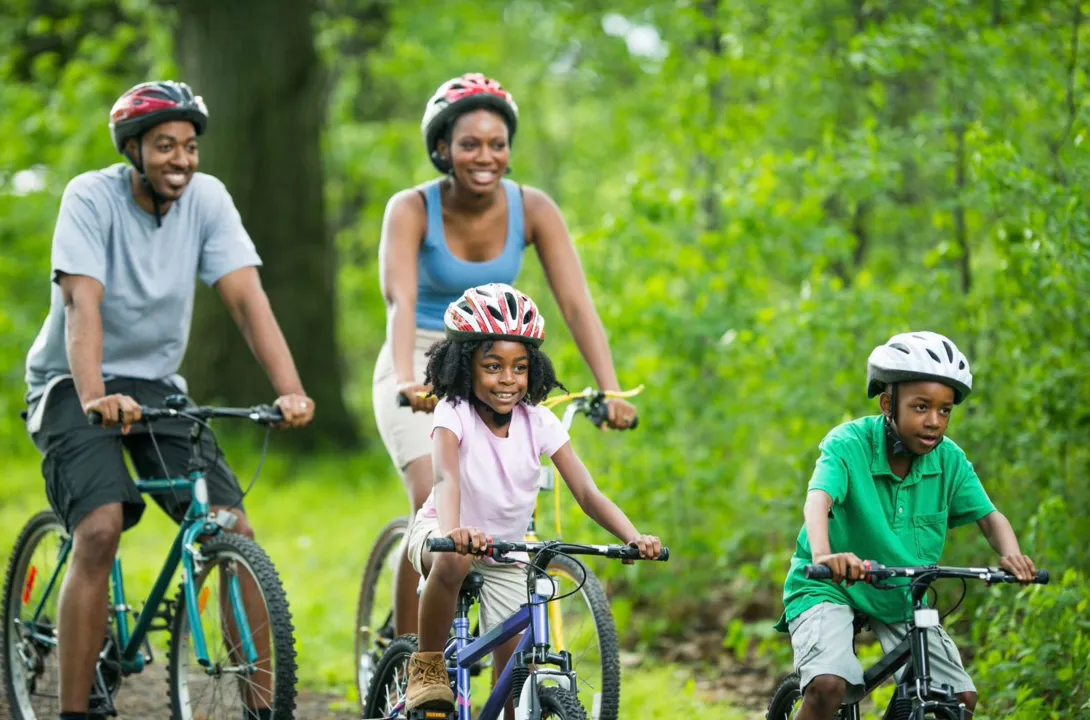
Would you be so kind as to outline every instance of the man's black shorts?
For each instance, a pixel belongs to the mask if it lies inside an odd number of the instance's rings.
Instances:
[[[185,475],[190,457],[189,435],[192,422],[184,419],[158,421],[151,425],[137,424],[124,437],[119,429],[89,425],[81,407],[73,382],[66,380],[53,387],[47,398],[40,431],[32,436],[43,457],[42,470],[50,504],[69,530],[73,531],[87,514],[99,507],[113,503],[122,503],[125,529],[135,526],[147,505],[134,483],[124,459],[123,450],[127,450],[137,474],[142,478],[180,477]],[[239,483],[209,432],[205,431],[201,438],[200,455],[203,460],[211,505],[241,506],[242,495]],[[166,396],[179,393],[175,387],[165,382],[122,378],[106,382],[106,394],[127,394],[144,406],[163,406]],[[190,502],[190,492],[180,491],[153,495],[154,499],[176,522],[180,522]]]

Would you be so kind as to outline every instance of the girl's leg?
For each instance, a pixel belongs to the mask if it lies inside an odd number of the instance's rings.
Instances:
[[[450,711],[454,709],[454,696],[449,683],[443,651],[453,623],[458,593],[471,565],[471,560],[468,556],[445,553],[432,554],[425,550],[422,555],[422,564],[427,578],[420,603],[419,624],[419,651],[412,656],[409,666],[409,681],[406,703],[408,709],[423,708]]]

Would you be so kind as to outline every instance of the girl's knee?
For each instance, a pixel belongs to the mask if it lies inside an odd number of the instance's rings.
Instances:
[[[438,582],[455,590],[459,588],[471,569],[472,560],[471,556],[452,553],[435,553],[433,557],[432,566],[429,572],[429,581],[433,578]]]

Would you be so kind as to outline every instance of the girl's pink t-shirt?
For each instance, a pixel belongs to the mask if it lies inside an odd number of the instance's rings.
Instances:
[[[512,542],[522,541],[532,516],[537,495],[542,456],[551,456],[569,441],[568,431],[548,408],[521,403],[514,408],[507,438],[496,436],[468,401],[463,400],[456,406],[444,398],[435,408],[432,436],[437,428],[448,428],[459,440],[460,474],[460,527],[476,527],[492,538]],[[417,514],[417,518],[437,518],[433,491]]]

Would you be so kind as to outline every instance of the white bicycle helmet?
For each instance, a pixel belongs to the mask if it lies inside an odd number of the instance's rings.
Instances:
[[[445,312],[444,323],[447,337],[453,340],[478,339],[482,338],[512,340],[538,346],[544,341],[544,319],[531,298],[507,284],[491,283],[466,290],[458,300],[450,304]]]
[[[951,340],[938,333],[922,331],[895,335],[886,343],[875,348],[869,356],[867,370],[867,398],[873,398],[885,390],[888,384],[926,380],[944,383],[955,390],[955,404],[960,404],[972,391],[972,376],[968,361]]]

